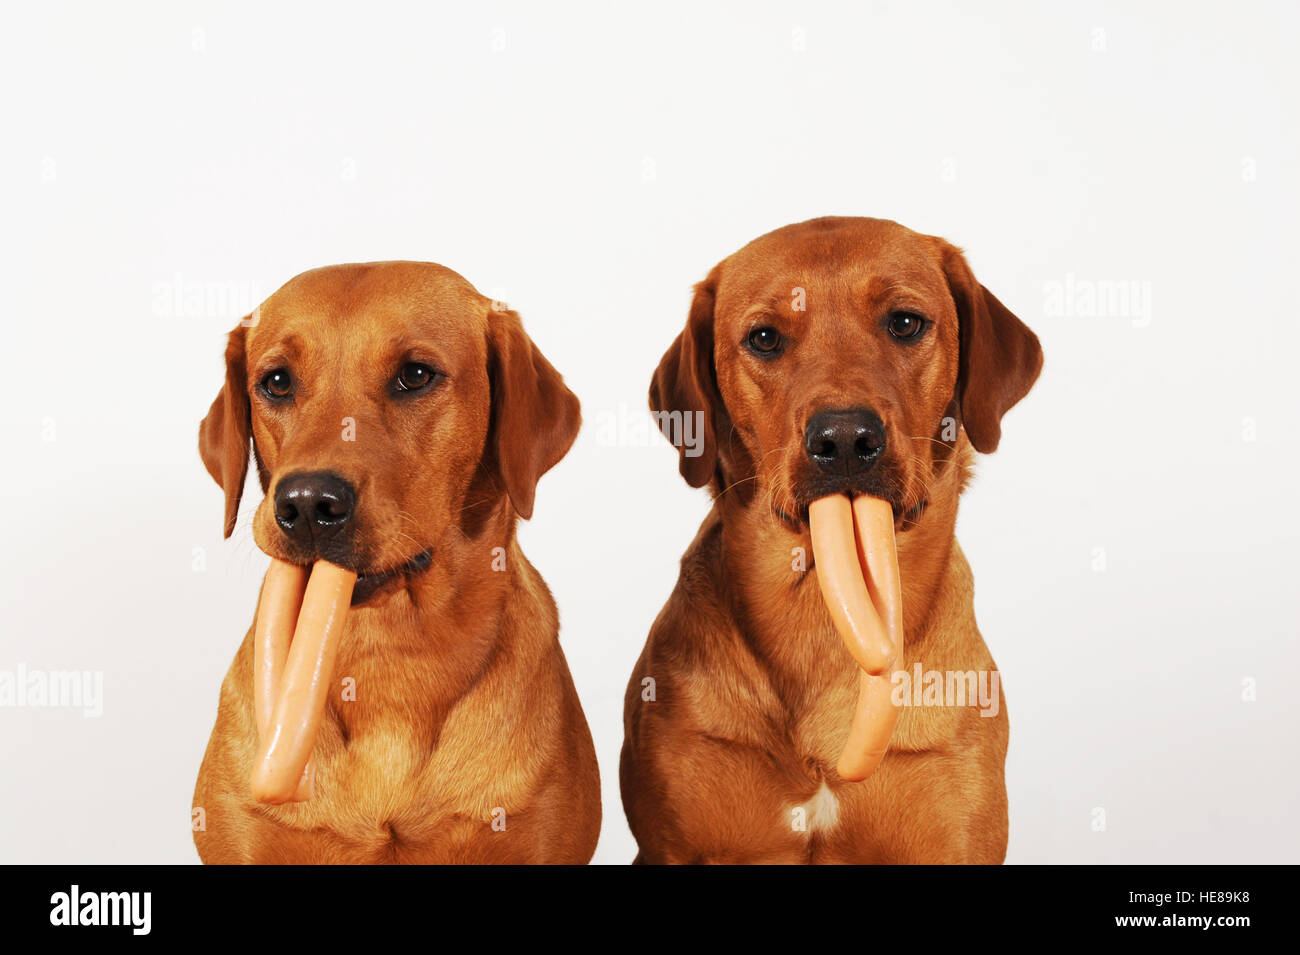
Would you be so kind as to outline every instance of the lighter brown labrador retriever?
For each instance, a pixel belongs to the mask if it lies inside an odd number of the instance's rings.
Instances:
[[[715,505],[682,560],[680,582],[653,626],[627,691],[621,774],[623,802],[644,863],[1002,862],[1008,827],[1004,770],[1008,725],[994,663],[974,621],[971,571],[953,535],[959,497],[976,451],[991,452],[999,445],[1002,415],[1029,391],[1042,365],[1035,335],[975,280],[958,248],[884,220],[825,217],[775,230],[723,261],[697,286],[686,329],[667,351],[653,379],[649,401],[669,439],[679,446],[681,473],[693,487],[709,486]],[[894,509],[904,614],[905,666],[983,680],[985,705],[905,705],[880,768],[864,782],[845,782],[835,770],[854,707],[858,672],[831,623],[814,576],[807,517],[809,502],[828,494],[866,494],[888,500]],[[701,426],[693,442],[681,416],[696,413]],[[919,700],[953,704],[946,695]]]
[[[600,824],[599,781],[592,740],[557,638],[557,611],[549,590],[516,544],[515,519],[532,515],[536,483],[568,450],[580,428],[579,402],[524,332],[517,314],[492,304],[459,275],[436,264],[391,262],[316,269],[291,280],[228,336],[226,382],[200,429],[200,453],[225,494],[225,534],[234,529],[251,443],[264,496],[253,518],[253,537],[263,552],[295,564],[324,559],[360,573],[337,658],[335,685],[315,747],[316,785],[311,801],[272,806],[253,802],[248,786],[257,743],[252,694],[252,630],[246,637],[222,686],[218,713],[193,800],[205,827],[193,836],[205,863],[347,862],[586,863],[594,851]]]

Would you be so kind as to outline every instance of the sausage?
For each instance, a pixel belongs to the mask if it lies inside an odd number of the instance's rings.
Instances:
[[[251,779],[251,791],[257,802],[282,803],[292,799],[303,779],[322,719],[340,637],[344,629],[357,574],[324,561],[316,561],[308,578],[279,690],[272,707],[268,732],[262,741]]]
[[[836,495],[814,501],[810,508],[810,527],[819,582],[830,615],[848,650],[860,667],[858,695],[850,730],[837,764],[837,773],[847,781],[861,781],[872,774],[885,754],[900,709],[892,700],[892,676],[903,659],[901,592],[892,508],[886,501],[861,495],[851,503],[846,496]]]
[[[873,605],[877,608],[888,638],[895,651],[895,663],[901,666],[903,659],[903,642],[901,580],[898,567],[893,512],[888,502],[872,497],[860,496],[852,501],[859,560]],[[885,753],[900,710],[892,700],[892,674],[898,667],[893,667],[890,674],[876,676],[860,673],[858,701],[849,735],[836,769],[848,781],[861,781],[872,774]]]
[[[852,505],[860,569],[864,576],[873,606],[877,610],[885,629],[885,638],[894,650],[894,659],[901,664],[901,650],[903,641],[901,588],[894,525],[893,509],[889,503],[878,498],[859,496]]]
[[[254,640],[254,708],[259,750],[265,745],[289,650],[308,580],[309,569],[273,558],[263,583],[256,616]],[[313,766],[310,759],[292,801],[305,801],[311,797]]]
[[[865,780],[874,772],[885,754],[900,709],[892,702],[892,682],[885,676],[872,676],[860,671],[858,697],[848,737],[837,762],[837,773],[845,780],[855,782]]]

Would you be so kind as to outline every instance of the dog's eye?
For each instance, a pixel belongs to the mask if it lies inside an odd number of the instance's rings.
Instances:
[[[274,398],[285,398],[292,394],[294,382],[287,368],[279,368],[271,371],[261,380],[261,386],[265,393]]]
[[[777,330],[769,326],[763,326],[752,330],[747,339],[750,348],[757,353],[768,355],[775,353],[780,347],[783,340]]]
[[[895,339],[902,340],[916,339],[924,329],[926,322],[922,317],[909,312],[896,312],[890,315],[888,322],[888,331]]]
[[[400,370],[395,383],[397,391],[414,391],[425,387],[433,380],[435,373],[433,369],[426,365],[414,362],[405,364]]]

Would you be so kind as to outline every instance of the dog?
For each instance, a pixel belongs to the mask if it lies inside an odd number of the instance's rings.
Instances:
[[[599,778],[592,739],[560,646],[556,603],[515,540],[516,518],[532,516],[537,480],[567,453],[580,427],[579,401],[525,333],[518,314],[491,302],[454,271],[429,263],[386,262],[316,269],[292,279],[228,335],[225,384],[199,428],[200,457],[225,494],[225,536],[234,529],[251,446],[263,493],[251,525],[256,546],[277,559],[304,566],[322,558],[358,574],[334,672],[336,679],[315,746],[315,793],[309,801],[267,806],[252,800],[249,779],[259,740],[254,719],[252,629],[246,636],[222,685],[216,722],[198,777],[193,807],[204,811],[193,838],[205,863],[587,863],[600,829]]]
[[[959,248],[886,220],[830,217],[784,227],[757,239],[717,265],[695,289],[686,327],[667,351],[652,378],[649,405],[679,452],[680,473],[692,487],[709,487],[714,505],[683,558],[677,586],[653,625],[627,689],[620,780],[625,812],[639,847],[637,863],[1000,863],[1005,857],[1008,823],[1004,770],[1009,725],[994,662],[975,624],[972,574],[954,535],[958,501],[977,451],[990,454],[999,445],[1002,415],[1028,392],[1041,370],[1042,351],[1035,335],[975,279]],[[814,579],[808,507],[827,494],[871,495],[892,505],[902,586],[905,669],[981,675],[992,689],[989,707],[903,705],[883,763],[865,782],[847,782],[835,770],[855,703],[858,669],[841,644]],[[699,421],[704,439],[682,442],[683,419]]]

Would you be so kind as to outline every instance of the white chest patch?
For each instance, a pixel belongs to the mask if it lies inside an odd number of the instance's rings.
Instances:
[[[803,831],[808,833],[819,832],[827,832],[835,828],[838,822],[839,805],[837,799],[824,780],[817,792],[804,804],[794,807],[791,814],[793,828],[797,831]]]

